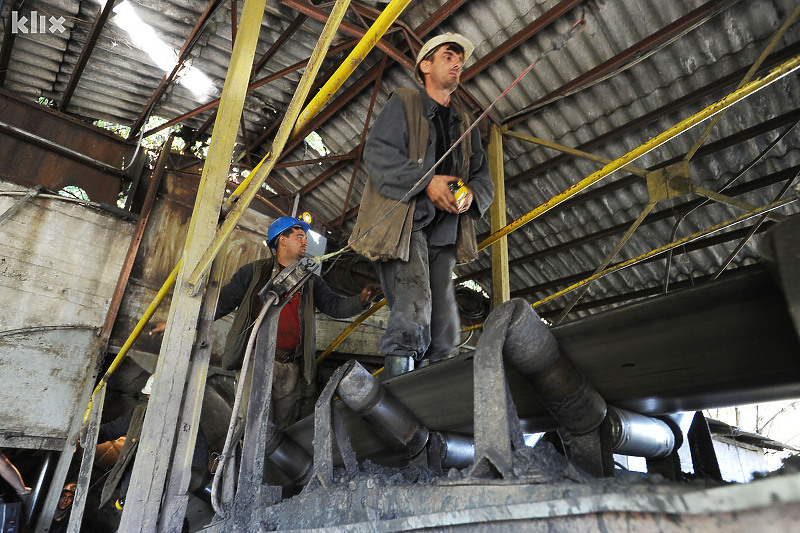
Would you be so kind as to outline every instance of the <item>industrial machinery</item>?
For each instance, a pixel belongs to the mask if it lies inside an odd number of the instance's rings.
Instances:
[[[340,366],[321,393],[313,415],[280,432],[266,421],[274,343],[256,342],[267,350],[256,355],[254,390],[248,419],[236,483],[229,484],[209,531],[364,531],[422,530],[429,528],[491,530],[517,526],[527,530],[570,531],[624,522],[635,529],[672,520],[691,531],[727,522],[738,512],[747,511],[747,521],[771,520],[786,525],[800,505],[797,473],[736,487],[722,487],[706,422],[692,411],[737,401],[763,401],[796,395],[800,383],[796,267],[800,252],[799,217],[774,227],[768,240],[771,274],[765,268],[734,276],[725,281],[627,307],[551,331],[524,300],[510,300],[492,311],[473,355],[464,355],[382,382],[354,360]],[[615,469],[614,454],[645,457],[649,475],[635,475]],[[648,483],[654,474],[673,481],[686,479],[678,452],[681,448],[690,450],[696,484]],[[532,449],[525,437],[535,432],[548,432]],[[660,336],[664,323],[685,335]],[[643,329],[634,339],[620,338],[619,331]],[[274,323],[258,332],[269,339]],[[727,367],[716,364],[723,353]]]

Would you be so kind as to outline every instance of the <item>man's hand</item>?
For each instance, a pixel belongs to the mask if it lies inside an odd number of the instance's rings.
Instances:
[[[166,322],[160,321],[153,326],[148,332],[149,335],[154,337],[163,334],[166,328]]]
[[[467,211],[470,207],[473,201],[474,197],[471,189],[464,187],[467,189],[467,193],[465,197],[458,203],[458,213],[463,213]]]
[[[426,188],[426,193],[428,197],[437,209],[449,212],[455,214],[459,213],[459,208],[455,198],[449,187],[449,183],[453,182],[457,182],[459,178],[455,176],[441,175],[435,175]]]
[[[375,301],[376,299],[382,295],[382,290],[380,284],[372,283],[364,287],[361,292],[359,298],[359,302],[363,307],[367,307],[371,303]]]

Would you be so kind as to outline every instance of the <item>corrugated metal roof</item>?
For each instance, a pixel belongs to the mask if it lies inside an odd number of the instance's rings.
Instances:
[[[597,80],[548,102],[511,126],[511,130],[574,148],[665,108],[666,112],[598,143],[590,152],[615,159],[734,89],[737,81],[707,91],[702,97],[679,101],[752,64],[796,6],[791,0],[710,2],[710,10],[650,49],[646,41],[707,4],[700,0],[619,0],[582,2],[506,53],[462,85],[485,109],[533,60],[542,59],[492,111],[500,122],[531,106],[541,98],[638,44],[641,48]],[[510,260],[536,254],[530,261],[512,264],[511,290],[534,302],[569,284],[563,279],[596,269],[622,233],[591,239],[591,234],[634,220],[649,199],[644,181],[629,181],[621,170],[588,191],[605,188],[607,193],[554,209],[509,236]],[[140,115],[165,74],[165,68],[123,29],[134,12],[175,55],[207,6],[203,1],[128,0],[105,25],[67,111],[88,117],[130,124]],[[794,119],[800,100],[796,74],[792,74],[729,109],[704,144],[735,138],[731,146],[696,155],[689,164],[693,183],[715,191],[747,165]],[[93,2],[35,0],[24,4],[22,15],[31,10],[67,19],[64,33],[18,34],[11,56],[4,88],[27,96],[60,99],[100,6]],[[517,177],[551,160],[558,153],[515,139],[505,138],[504,149],[508,221],[516,219],[599,168],[598,164],[570,157],[522,179]],[[458,7],[431,34],[454,30],[468,36],[477,46],[466,70],[560,2],[549,1],[473,0]],[[202,34],[187,63],[211,80],[205,94],[193,92],[184,80],[171,86],[152,112],[173,119],[219,97],[231,51],[231,5],[221,5]],[[359,169],[348,205],[344,206],[353,170],[353,161],[301,198],[301,207],[330,222],[358,204],[366,177],[365,169]],[[333,154],[345,154],[358,146],[374,84],[370,84],[317,130]],[[245,120],[250,142],[288,105],[302,69],[252,91],[246,101]],[[660,287],[664,283],[665,260],[645,263],[596,281],[581,302]],[[734,241],[675,255],[670,268],[670,284],[713,274],[738,242]],[[256,76],[261,78],[308,58],[323,24],[309,18]],[[800,128],[789,135],[736,183],[746,183],[800,164]],[[629,259],[670,242],[676,218],[669,215],[639,228],[615,260]],[[264,19],[256,57],[266,52],[298,14],[287,6],[270,1]],[[741,211],[714,202],[694,210],[677,228],[677,237],[688,235],[738,215]],[[683,157],[703,129],[699,126],[638,159],[636,165],[647,169]],[[290,193],[298,192],[332,163],[276,169],[271,178]],[[415,85],[410,73],[394,63],[384,72],[372,120],[395,87]],[[443,0],[414,1],[399,20],[410,28],[420,27],[444,4]],[[773,201],[782,184],[775,183],[741,195],[740,199],[759,206]],[[756,237],[735,257],[731,269],[757,261]],[[382,54],[374,50],[338,94],[380,61]],[[745,138],[748,129],[789,113],[782,126]],[[794,23],[777,44],[776,51],[799,43],[798,25]],[[459,276],[489,268],[491,260],[485,252],[475,263],[458,269]],[[560,49],[552,50],[580,19],[586,26]],[[287,159],[312,159],[319,156],[302,145]],[[688,197],[659,203],[654,212],[677,209]],[[197,129],[212,113],[206,110],[185,122]],[[545,313],[560,309],[568,299],[563,297],[541,307]],[[489,232],[488,216],[478,224],[479,234]],[[488,289],[491,277],[483,274],[476,280]],[[351,8],[347,21],[363,28]],[[796,204],[779,210],[783,214],[799,212]],[[577,317],[596,311],[591,307],[569,315]],[[346,236],[354,221],[351,217],[343,227]],[[11,5],[6,1],[2,15],[7,18]],[[320,72],[335,64],[329,59]]]

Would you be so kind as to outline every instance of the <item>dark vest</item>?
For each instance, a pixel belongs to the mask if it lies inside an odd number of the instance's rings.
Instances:
[[[398,206],[384,219],[373,228],[369,230],[379,219],[398,202],[381,194],[372,183],[371,179],[367,179],[365,186],[357,219],[350,242],[370,230],[353,245],[353,249],[371,260],[382,260],[399,259],[407,262],[409,256],[409,249],[416,198]],[[430,123],[424,113],[422,98],[418,90],[407,88],[400,88],[394,92],[402,101],[407,124],[408,136],[408,154],[412,161],[423,161],[428,147]],[[470,216],[460,216],[457,243],[457,262],[462,263],[471,261],[477,256],[477,244],[473,222]],[[471,138],[468,134],[461,144],[462,163],[461,168],[461,179],[466,185],[469,177],[469,161],[472,153]],[[453,104],[461,119],[460,135],[464,133],[470,124],[465,112]]]

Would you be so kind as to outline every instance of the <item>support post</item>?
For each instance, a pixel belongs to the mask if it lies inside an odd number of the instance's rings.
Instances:
[[[212,327],[227,256],[224,249],[212,264],[207,288],[203,302],[198,327],[197,341],[190,360],[189,375],[186,393],[178,424],[178,430],[174,461],[171,468],[164,500],[163,510],[158,527],[159,532],[167,533],[181,530],[189,501],[188,493],[192,474],[192,463],[197,436],[200,429],[200,418],[208,370],[214,338]]]
[[[77,483],[77,487],[66,533],[79,533],[81,526],[89,489],[91,474],[95,457],[100,424],[104,404],[106,389],[105,384],[96,396],[97,404],[92,413],[85,442],[80,443],[83,448],[83,453]]]
[[[493,125],[490,132],[489,151],[489,166],[494,185],[494,198],[490,207],[491,219],[491,229],[493,233],[498,231],[506,226],[506,210],[502,138],[501,130],[497,125]],[[503,237],[492,245],[492,308],[496,308],[500,304],[510,299],[509,263],[507,237]]]
[[[202,291],[189,291],[184,280],[214,237],[245,96],[265,7],[265,0],[246,0],[238,33],[221,98],[220,111],[215,124],[206,164],[203,171],[182,257],[174,296],[161,349],[152,398],[145,419],[127,499],[120,526],[120,531],[152,533],[156,530],[167,471],[171,461],[176,428],[202,301]]]

